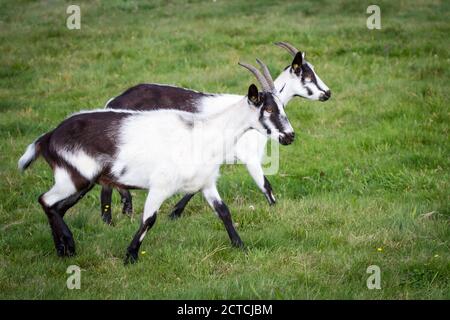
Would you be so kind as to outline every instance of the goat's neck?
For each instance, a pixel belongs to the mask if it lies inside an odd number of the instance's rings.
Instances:
[[[196,115],[200,118],[207,118],[207,117],[223,113],[226,110],[231,106],[241,101],[245,97],[241,95],[225,94],[216,94],[202,98],[199,108],[200,112]]]
[[[211,145],[220,148],[226,147],[228,151],[235,145],[237,141],[245,132],[251,128],[254,123],[256,117],[255,112],[247,103],[247,98],[245,97],[238,102],[230,106],[220,113],[209,117],[204,123],[205,128],[208,133],[209,137],[205,137],[212,142]]]
[[[287,105],[291,99],[295,96],[295,93],[292,87],[292,79],[290,73],[289,68],[287,68],[278,76],[274,82],[275,87],[278,93],[278,96],[283,104]]]

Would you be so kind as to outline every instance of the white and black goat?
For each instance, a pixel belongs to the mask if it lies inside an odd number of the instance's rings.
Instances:
[[[293,141],[294,133],[275,91],[273,81],[250,65],[240,64],[255,73],[264,90],[260,93],[255,85],[250,86],[246,97],[236,99],[220,112],[199,118],[195,113],[176,110],[141,111],[119,110],[98,110],[82,112],[69,117],[53,130],[43,135],[30,145],[18,163],[20,169],[24,170],[41,154],[52,168],[55,182],[52,188],[38,198],[48,218],[57,252],[59,256],[72,256],[75,252],[75,245],[72,233],[63,220],[65,212],[80,200],[96,183],[124,188],[137,188],[149,190],[145,203],[141,224],[127,250],[126,262],[137,261],[139,248],[147,232],[155,222],[157,212],[163,202],[177,192],[190,193],[201,191],[207,201],[223,222],[233,245],[239,247],[244,245],[233,225],[230,212],[218,193],[216,186],[220,166],[227,155],[223,150],[232,150],[238,139],[250,129],[254,129],[286,145]]]
[[[240,98],[242,96],[218,94],[208,94],[182,88],[167,85],[151,84],[141,84],[128,89],[120,95],[109,100],[106,104],[106,108],[116,109],[145,110],[172,109],[173,108],[196,114],[200,116],[220,112],[232,102]],[[293,98],[297,96],[313,100],[327,101],[332,93],[315,72],[313,66],[305,60],[305,53],[300,51],[290,44],[285,42],[277,42],[276,45],[287,50],[293,57],[292,63],[282,71],[275,81],[275,87],[281,101],[285,106]],[[267,137],[255,130],[251,130],[243,135],[236,146],[235,154],[237,159],[246,165],[248,171],[270,204],[275,204],[275,199],[269,180],[265,177],[261,164],[267,141]],[[101,192],[101,207],[102,217],[105,222],[111,223],[111,200],[112,190],[110,186],[104,186]],[[132,198],[128,190],[118,188],[123,206],[123,213],[132,213]],[[187,194],[177,203],[170,216],[175,218],[180,216],[193,194]]]

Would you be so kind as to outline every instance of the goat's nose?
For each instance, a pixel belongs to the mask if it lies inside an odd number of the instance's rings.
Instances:
[[[285,133],[281,139],[280,137],[280,142],[284,145],[288,145],[292,143],[293,142],[295,137],[295,133],[293,132],[288,132],[290,133]]]
[[[328,90],[324,92],[320,95],[320,96],[319,100],[322,101],[327,101],[331,96],[331,92],[332,91]]]

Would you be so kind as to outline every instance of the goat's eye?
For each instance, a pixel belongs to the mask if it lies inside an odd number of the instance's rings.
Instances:
[[[273,112],[273,107],[272,106],[268,106],[266,109],[266,112],[271,113]]]

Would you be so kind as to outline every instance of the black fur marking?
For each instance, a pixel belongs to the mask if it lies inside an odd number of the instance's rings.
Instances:
[[[223,222],[225,226],[227,232],[231,241],[233,246],[238,247],[243,247],[244,245],[237,232],[234,227],[229,209],[228,208],[224,202],[215,200],[213,203],[214,208],[220,218]]]
[[[99,154],[113,156],[115,153],[120,126],[123,120],[132,115],[131,113],[109,112],[91,112],[77,114],[70,117],[63,121],[57,128],[53,130],[52,136],[49,147],[52,150],[59,150],[62,148],[69,151],[77,150],[81,145],[86,153],[92,156]]]
[[[259,107],[261,103],[261,97],[262,93],[259,93],[257,88],[256,85],[252,84],[249,87],[247,96],[251,103],[252,103],[257,107]]]
[[[306,83],[306,79],[309,78],[311,82],[315,84],[317,88],[321,91],[324,91],[319,85],[317,81],[317,79],[314,72],[309,66],[309,65],[305,63],[305,64],[302,65],[301,70],[302,70],[301,77],[302,84],[304,84]],[[312,95],[312,91],[308,88],[307,87],[308,95]]]
[[[198,102],[202,97],[212,96],[212,95],[172,86],[155,84],[139,84],[128,89],[120,95],[116,97],[107,104],[106,108],[119,109],[144,110],[169,109],[175,109],[195,113],[199,111],[197,108]]]
[[[266,177],[265,175],[264,177],[264,183],[265,195],[270,205],[274,205],[276,202],[276,201],[273,195],[273,191],[270,183]]]
[[[277,104],[274,99],[273,95],[268,93],[264,93],[264,101],[263,106],[261,109],[261,113],[260,117],[264,116],[263,115],[263,112],[269,108],[273,109],[272,110],[269,117],[270,121],[278,131],[283,132],[284,130],[282,123],[280,119],[280,111]],[[262,125],[267,129],[265,124]],[[270,135],[270,130],[268,132]]]

